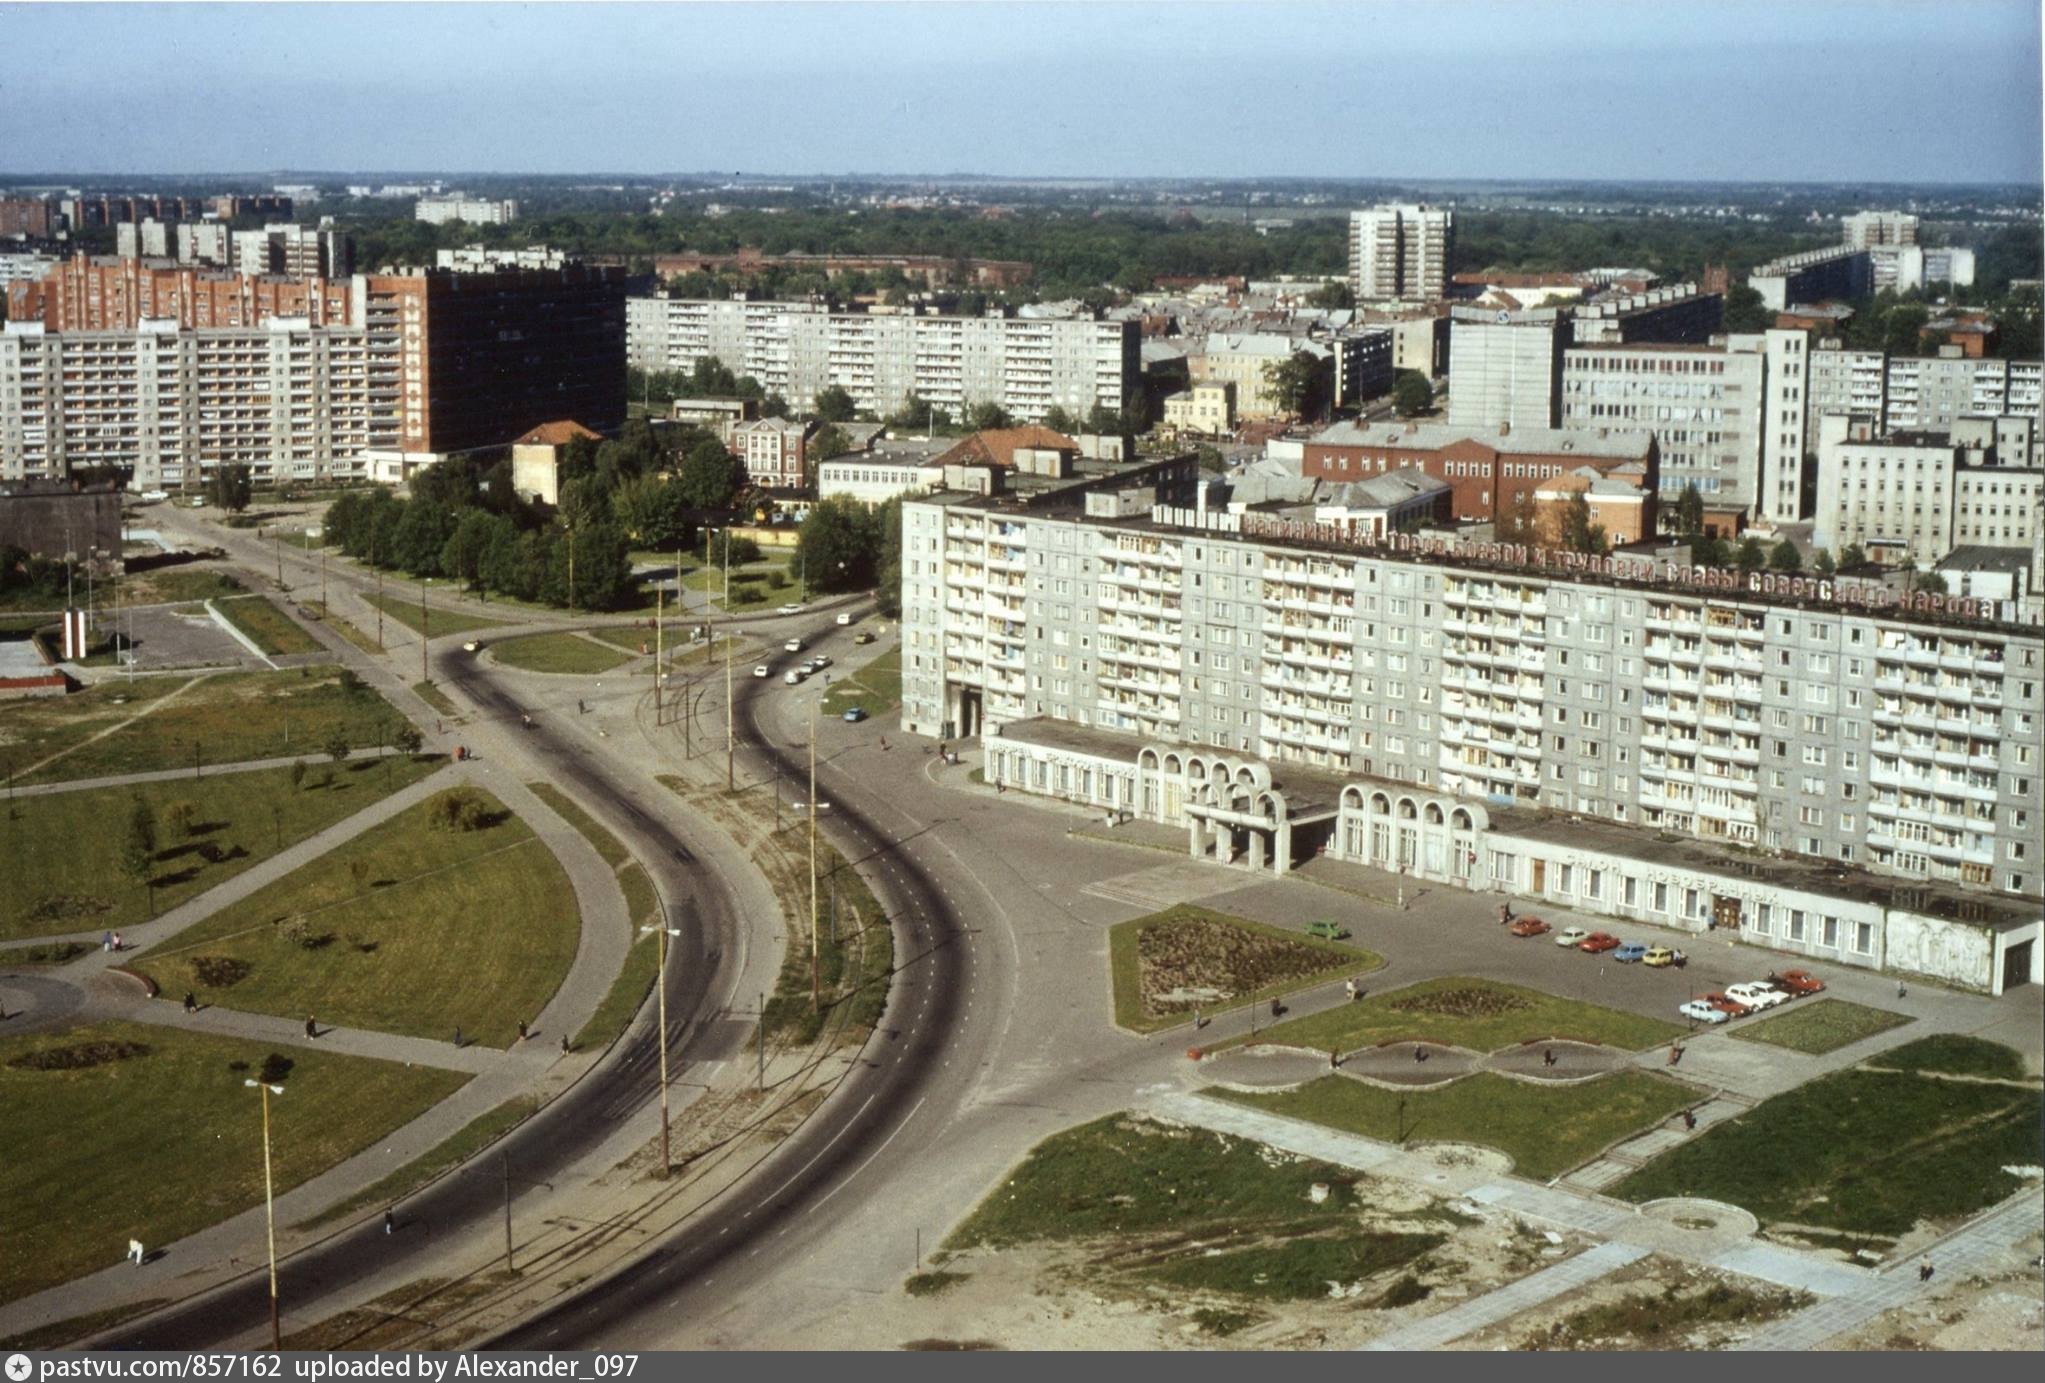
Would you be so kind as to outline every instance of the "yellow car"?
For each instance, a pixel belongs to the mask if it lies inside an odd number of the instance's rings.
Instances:
[[[1657,946],[1648,949],[1642,957],[1642,964],[1652,967],[1659,968],[1670,966],[1674,963],[1674,952],[1668,948]]]

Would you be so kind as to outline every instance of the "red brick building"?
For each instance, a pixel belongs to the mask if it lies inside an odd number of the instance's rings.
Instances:
[[[50,331],[128,330],[145,318],[170,319],[187,328],[259,325],[274,316],[308,317],[314,326],[352,324],[349,282],[240,275],[202,266],[153,264],[139,259],[78,255],[59,264],[40,280],[18,280],[8,285],[7,314],[9,321],[39,321]]]
[[[1652,494],[1658,476],[1658,454],[1653,434],[1641,431],[1504,428],[1483,432],[1436,423],[1339,423],[1305,441],[1301,472],[1306,478],[1351,481],[1412,466],[1451,485],[1456,520],[1491,522],[1509,514],[1524,495],[1530,504],[1540,485],[1584,466],[1600,473],[1640,466],[1643,486]]]

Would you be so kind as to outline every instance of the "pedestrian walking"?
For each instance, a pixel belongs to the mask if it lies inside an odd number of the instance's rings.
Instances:
[[[1935,1271],[1931,1260],[1927,1256],[1921,1262],[1919,1269],[1919,1278],[1921,1283],[1928,1283]]]
[[[453,1039],[453,1045],[459,1050],[464,1044],[461,1030],[458,1025],[454,1030]]]
[[[1544,1050],[1543,1057],[1543,1066],[1551,1068],[1556,1065],[1556,1058],[1552,1048]]]
[[[1414,1052],[1414,1059],[1416,1063],[1424,1062],[1426,1058],[1425,1047],[1416,1045]]]
[[[119,932],[112,933],[112,949],[116,954],[124,950],[124,940],[122,936]]]
[[[1345,980],[1345,992],[1346,1000],[1353,1002],[1356,996],[1356,982],[1352,977]]]
[[[145,1251],[142,1242],[138,1239],[131,1238],[128,1245],[126,1258],[139,1266],[143,1264],[145,1256]]]
[[[1906,986],[1903,982],[1899,981],[1897,985],[1897,997],[1899,1000],[1904,998],[1906,994]]]
[[[1697,1120],[1694,1111],[1686,1109],[1682,1116],[1685,1127],[1687,1131],[1694,1131],[1697,1125]]]
[[[102,946],[103,952],[111,953],[113,946],[113,934],[110,930],[103,933]]]
[[[564,1033],[560,1040],[560,1050],[563,1055],[569,1054],[571,1049],[568,1036]]]
[[[880,739],[880,747],[883,752],[885,752],[890,748],[884,735]]]
[[[1675,1066],[1680,1061],[1682,1050],[1680,1044],[1672,1044],[1669,1053],[1666,1064],[1670,1066]]]
[[[1331,1049],[1329,1053],[1329,1062],[1331,1070],[1339,1069],[1339,1053],[1335,1050]]]
[[[306,1019],[304,1026],[305,1035],[309,1040],[318,1037],[317,1025],[314,1016],[309,1014]]]
[[[383,1215],[383,1233],[388,1236],[394,1233],[394,1215],[392,1210],[387,1208]]]
[[[183,1000],[183,1010],[188,1015],[194,1014],[197,1009],[197,1003],[195,993],[188,991]]]
[[[529,1035],[529,1030],[528,1023],[524,1020],[520,1020],[518,1024],[518,1037],[521,1042],[525,1041]]]

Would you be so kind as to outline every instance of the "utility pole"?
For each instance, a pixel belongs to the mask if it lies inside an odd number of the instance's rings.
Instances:
[[[758,1053],[758,1090],[764,1093],[764,1053],[765,1031],[765,1010],[766,996],[763,991],[760,996],[759,1021],[757,1025]]]
[[[653,698],[657,729],[662,722],[661,684],[663,679],[664,629],[664,587],[658,587],[657,591],[656,634]]]
[[[421,623],[420,640],[422,681],[431,682],[428,664],[428,645],[430,620],[426,598],[427,589],[426,580],[423,576],[420,582],[420,605]]]
[[[276,559],[277,582],[281,591],[284,587],[281,557],[281,527],[273,530],[273,548]]]
[[[262,1130],[264,1157],[266,1220],[268,1237],[270,1320],[272,1328],[273,1351],[281,1349],[281,1337],[274,1213],[274,1185],[272,1171],[270,1127],[268,1101],[271,1094],[282,1095],[284,1087],[253,1079],[245,1079],[244,1085],[258,1088],[262,1107]]]
[[[668,1031],[665,998],[666,985],[665,972],[669,935],[679,935],[679,930],[668,926],[665,898],[657,895],[662,918],[656,928],[641,927],[642,932],[650,930],[657,932],[658,958],[656,979],[659,1029],[659,1070],[661,1117],[662,1179],[671,1176],[668,1058]]]
[[[572,521],[566,524],[568,557],[568,591],[570,612],[573,613],[576,607],[575,592],[575,530]]]
[[[376,570],[377,580],[377,643],[380,653],[386,651],[384,646],[383,569],[376,564],[374,553],[374,536],[372,531],[371,565]]]
[[[726,668],[727,716],[727,793],[734,791],[735,720],[733,678],[733,653],[736,641],[732,630],[726,629],[727,649]]]
[[[812,703],[809,774],[810,866],[810,915],[813,1011],[820,1009],[820,969],[818,893],[816,767],[817,706],[821,702]]]
[[[500,1149],[500,1157],[503,1180],[504,1200],[504,1219],[506,1254],[506,1274],[516,1273],[513,1258],[513,1236],[511,1204],[512,1200],[511,1179],[509,1165],[508,1150]]]
[[[321,614],[323,620],[329,616],[327,577],[327,549],[323,546],[321,550]]]

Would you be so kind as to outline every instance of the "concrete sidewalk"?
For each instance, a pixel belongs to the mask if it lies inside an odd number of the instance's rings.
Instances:
[[[13,788],[17,797],[41,796],[195,777],[190,767],[175,768],[70,780]],[[305,754],[204,765],[196,780],[288,767],[297,762],[329,762],[324,751],[309,748]],[[381,748],[353,750],[346,762],[352,763],[400,754],[404,752],[386,746]]]

